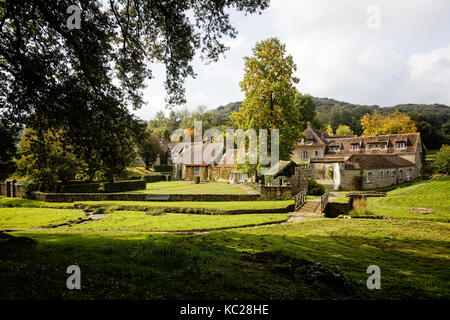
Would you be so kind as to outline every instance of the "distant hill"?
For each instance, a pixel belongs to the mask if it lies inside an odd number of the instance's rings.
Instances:
[[[322,113],[329,112],[335,105],[342,106],[347,109],[352,109],[358,106],[362,106],[388,113],[397,111],[406,112],[414,112],[426,114],[434,114],[444,123],[450,120],[450,106],[439,104],[401,104],[393,106],[380,108],[378,105],[359,105],[333,99],[329,98],[323,98],[313,97],[317,108],[317,112]],[[229,103],[224,106],[220,106],[212,111],[219,113],[221,117],[226,118],[233,112],[238,111],[240,106],[243,105],[241,101]]]

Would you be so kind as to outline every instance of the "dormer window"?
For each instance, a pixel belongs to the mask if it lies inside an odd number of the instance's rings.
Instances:
[[[360,150],[360,144],[358,143],[354,143],[356,144],[351,144],[351,150],[354,151]]]
[[[308,139],[306,143],[308,145],[312,145],[313,143],[313,139]]]
[[[402,141],[398,141],[400,142],[396,142],[395,145],[395,149],[406,149],[406,142]]]
[[[338,146],[330,146],[329,149],[330,152],[338,152],[340,149],[340,147]]]

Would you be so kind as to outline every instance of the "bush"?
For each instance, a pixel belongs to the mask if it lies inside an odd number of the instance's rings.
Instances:
[[[155,166],[153,167],[155,172],[172,172],[173,170],[173,166],[171,165],[158,165],[160,166]]]
[[[162,181],[166,181],[166,179],[167,179],[165,175],[145,175],[147,176],[143,176],[143,180],[147,183],[150,183]]]
[[[134,180],[130,181],[121,181],[113,183],[83,183],[67,185],[62,185],[60,193],[105,193],[122,192],[138,190],[144,190],[146,187],[146,182],[143,180]]]
[[[310,178],[308,178],[308,195],[322,195],[325,193],[325,189],[323,185]]]
[[[199,184],[200,182],[200,176],[194,176],[193,178],[194,184]]]
[[[437,154],[436,156],[436,160],[434,162],[434,167],[438,174],[439,173],[448,174],[450,171],[450,146],[448,145],[443,145],[440,150]]]

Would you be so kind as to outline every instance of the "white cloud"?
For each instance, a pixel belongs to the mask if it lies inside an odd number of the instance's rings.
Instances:
[[[379,105],[384,106],[402,103],[441,103],[450,104],[450,17],[450,0],[425,1],[421,0],[301,0],[272,0],[270,8],[261,15],[242,16],[236,13],[231,14],[232,20],[239,32],[239,37],[225,41],[230,48],[226,54],[226,58],[206,66],[199,60],[194,60],[194,68],[198,75],[196,79],[187,79],[186,84],[187,108],[192,109],[199,105],[214,107],[243,99],[239,86],[243,73],[243,57],[251,54],[251,49],[257,41],[275,36],[285,43],[288,53],[292,54],[298,67],[297,75],[300,79],[299,91],[322,97],[329,97],[354,103]],[[138,113],[147,119],[165,106],[163,100],[165,94],[162,84],[164,80],[164,72],[158,69],[145,95],[150,105]],[[367,29],[367,9],[371,4],[381,8],[381,30]]]

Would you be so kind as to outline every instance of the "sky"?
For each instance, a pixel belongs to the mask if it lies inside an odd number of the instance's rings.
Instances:
[[[185,105],[175,107],[175,111],[186,106],[190,111],[201,105],[211,109],[232,102],[244,100],[238,83],[243,79],[244,57],[251,55],[251,50],[257,42],[274,36],[286,44],[287,53],[292,55],[297,66],[296,76],[300,79],[297,90],[318,97],[326,97],[357,104],[378,105],[382,107],[406,103],[438,103],[450,105],[450,0],[440,0],[271,0],[270,7],[260,15],[246,15],[230,10],[231,21],[239,33],[236,38],[223,40],[230,49],[218,62],[206,65],[198,58],[192,62],[197,75],[196,79],[188,78],[185,84],[187,101]],[[148,86],[144,91],[145,106],[133,113],[145,120],[151,119],[159,110],[169,113],[164,101],[165,95],[163,84],[165,77],[164,65],[154,65],[153,72],[155,77],[147,82]]]

